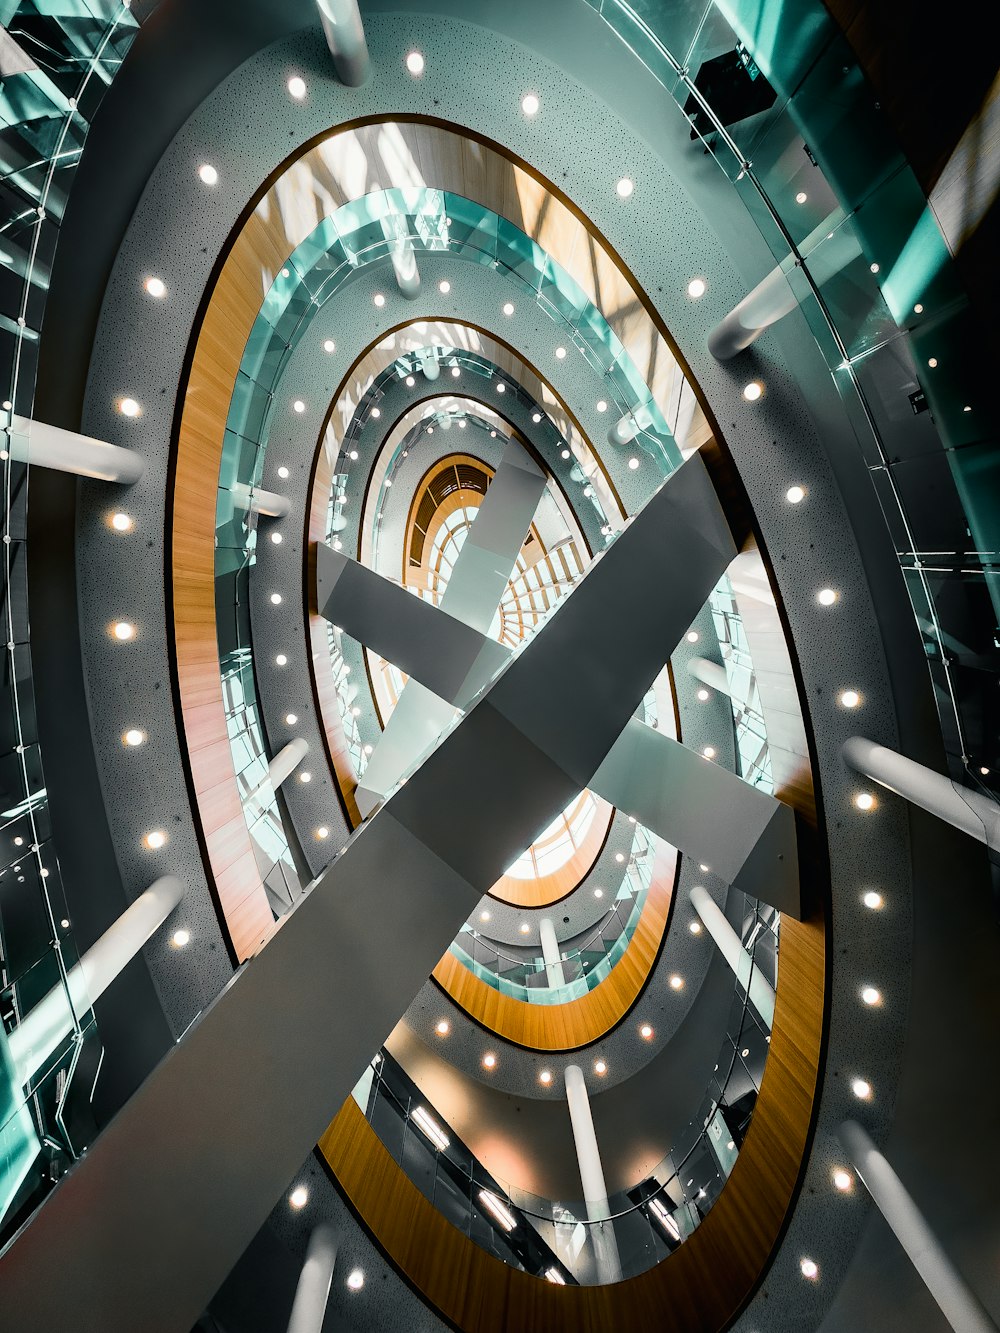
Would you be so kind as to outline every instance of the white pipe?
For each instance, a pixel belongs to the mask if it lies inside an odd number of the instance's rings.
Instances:
[[[322,1333],[337,1254],[337,1241],[333,1228],[326,1224],[318,1224],[311,1233],[305,1258],[297,1286],[288,1326],[288,1333]]]
[[[280,518],[287,517],[291,509],[290,501],[287,497],[255,487],[251,487],[244,483],[236,482],[230,489],[236,504],[252,513],[268,517]]]
[[[100,440],[30,419],[14,415],[9,426],[3,428],[7,438],[7,449],[11,458],[35,466],[40,466],[85,477],[130,485],[136,482],[143,473],[145,460],[132,450],[119,447]]]
[[[309,751],[308,742],[303,738],[296,738],[286,744],[269,763],[267,774],[244,798],[245,803],[252,801],[268,788],[272,791],[276,791],[301,762]]]
[[[854,736],[845,741],[842,748],[843,757],[850,767],[993,849],[1000,849],[1000,806],[993,800],[970,788],[959,786],[943,775],[865,738]]]
[[[338,77],[346,86],[357,87],[364,83],[368,76],[370,63],[363,25],[357,0],[317,0],[322,26]]]
[[[9,1035],[8,1044],[20,1084],[25,1085],[74,1028],[74,1017],[85,1013],[138,952],[181,901],[186,890],[185,884],[174,876],[164,876],[153,883],[109,928],[67,973],[67,986],[57,985],[36,1004]]]
[[[858,1123],[848,1120],[839,1127],[839,1137],[860,1178],[937,1304],[956,1333],[996,1333],[996,1325],[950,1260],[912,1198],[886,1159]]]
[[[424,376],[428,381],[438,380],[440,369],[435,348],[423,348],[418,353],[421,364],[421,369]]]
[[[747,990],[750,1000],[769,1029],[773,1026],[775,1005],[775,991],[757,966],[723,912],[702,885],[690,889],[690,901],[741,985]]]
[[[550,918],[542,918],[539,924],[540,942],[545,968],[548,988],[553,989],[564,984],[565,978],[560,947],[556,934],[554,924]]]
[[[790,255],[766,276],[715,328],[708,338],[709,349],[718,360],[729,359],[752,344],[763,332],[798,306],[801,297],[789,283],[787,275],[798,266],[798,261]],[[861,254],[861,247],[853,225],[845,223],[843,211],[838,208],[806,238],[798,249],[816,286],[821,286]]]
[[[610,1213],[606,1185],[583,1072],[578,1065],[566,1066],[564,1074],[568,1105],[582,1185],[590,1222],[604,1225],[587,1227],[593,1241],[599,1278],[602,1284],[620,1281],[622,1277],[620,1261]]]
[[[416,299],[420,292],[420,276],[415,253],[412,243],[404,238],[394,242],[390,255],[397,286],[402,296],[408,300]]]
[[[718,692],[731,697],[730,687],[725,667],[702,657],[695,656],[687,661],[687,671],[694,677]]]
[[[629,414],[620,418],[608,431],[608,440],[611,445],[623,446],[631,441],[639,432],[640,427],[633,415]]]

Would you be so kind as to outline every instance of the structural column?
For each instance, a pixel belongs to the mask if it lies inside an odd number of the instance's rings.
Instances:
[[[420,277],[413,244],[407,239],[399,239],[394,242],[390,255],[398,288],[402,296],[408,300],[416,299],[420,292]]]
[[[943,775],[865,738],[854,736],[845,741],[842,751],[846,763],[855,770],[995,850],[1000,849],[1000,806],[990,798],[970,788],[962,787]]]
[[[322,1333],[337,1253],[337,1242],[333,1228],[321,1223],[311,1233],[303,1266],[297,1286],[288,1326],[288,1333]]]
[[[6,448],[11,458],[34,466],[41,466],[84,477],[130,485],[138,480],[144,469],[144,459],[136,452],[90,437],[15,415],[4,432],[7,437]]]
[[[702,886],[696,886],[690,890],[690,899],[703,923],[740,983],[748,993],[750,1000],[769,1028],[773,1027],[775,1002],[775,992],[768,981],[754,964],[751,956],[743,946],[742,942],[722,911]]]
[[[554,924],[550,918],[542,918],[539,923],[540,939],[542,954],[545,965],[546,976],[549,989],[554,989],[564,984],[565,978],[560,947],[556,934]]]
[[[996,1333],[996,1325],[952,1263],[912,1198],[887,1160],[878,1150],[864,1129],[853,1120],[840,1126],[839,1137],[860,1178],[934,1299],[956,1333]]]
[[[582,1185],[590,1224],[588,1231],[593,1245],[598,1277],[602,1285],[619,1281],[623,1278],[601,1161],[583,1072],[578,1065],[569,1065],[564,1072],[567,1099]]]
[[[321,21],[337,75],[344,84],[355,87],[364,83],[368,75],[370,62],[362,21],[357,0],[317,0]]]
[[[275,792],[282,785],[304,759],[309,750],[308,742],[302,738],[296,738],[286,744],[270,762],[266,776],[251,790],[246,799],[248,801],[253,800],[267,788]]]
[[[718,692],[731,698],[731,694],[727,674],[724,666],[699,656],[687,660],[687,671],[694,677]]]
[[[236,503],[249,512],[267,517],[282,518],[290,514],[290,502],[287,497],[242,483],[236,483],[230,489]]]
[[[77,1015],[85,1014],[182,900],[186,887],[177,877],[165,876],[155,881],[109,928],[68,972],[65,985],[57,985],[32,1009],[9,1035],[8,1044],[19,1082],[26,1085],[73,1029]]]

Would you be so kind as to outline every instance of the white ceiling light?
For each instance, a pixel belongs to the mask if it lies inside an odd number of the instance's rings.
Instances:
[[[521,108],[524,114],[528,117],[532,117],[536,115],[540,108],[540,101],[537,95],[529,92],[522,97],[521,104]]]
[[[373,407],[370,414],[373,419],[379,419],[381,415],[380,407]]]
[[[556,348],[555,353],[556,358],[561,360],[565,359],[567,352],[565,347],[561,346]]]
[[[121,621],[115,623],[112,631],[115,638],[123,642],[131,640],[135,634],[135,627],[128,622]]]
[[[112,516],[111,523],[113,528],[117,531],[122,532],[128,531],[133,527],[133,522],[130,516],[123,512],[117,512]]]
[[[277,470],[277,474],[280,479],[287,479],[289,476],[289,469],[285,466],[279,466]]]
[[[288,91],[292,98],[296,100],[303,100],[306,94],[306,85],[304,80],[298,76],[293,76],[288,81],[287,85]]]
[[[606,401],[602,399],[596,403],[596,408],[597,412],[602,413],[607,412],[608,405]]]
[[[639,1031],[641,1037],[645,1040],[651,1040],[654,1034],[654,1030],[650,1024],[645,1023],[640,1026]]]
[[[276,664],[279,666],[283,666],[287,664],[287,656],[284,654],[277,654],[275,660]]]
[[[297,715],[291,712],[285,715],[285,723],[290,726],[294,726],[297,722]]]
[[[853,1182],[852,1177],[849,1172],[841,1168],[836,1168],[833,1173],[833,1182],[835,1186],[839,1191],[844,1192],[850,1190]]]
[[[145,740],[145,734],[142,730],[135,728],[130,728],[124,733],[123,740],[124,744],[130,747],[135,747],[141,745]]]
[[[503,314],[508,317],[514,316],[514,305],[510,302],[505,302],[502,308]]]
[[[533,412],[531,420],[532,419],[533,423],[537,424],[541,422],[542,418],[541,414],[537,412]]]
[[[147,292],[150,296],[160,299],[166,296],[166,284],[158,277],[152,276],[147,278],[144,285]]]
[[[440,1019],[435,1026],[435,1032],[440,1036],[447,1036],[450,1030],[450,1023],[444,1019]]]
[[[418,1106],[412,1113],[413,1120],[438,1151],[444,1151],[450,1144],[450,1140],[438,1124],[424,1107]]]
[[[786,495],[786,500],[792,504],[800,504],[805,497],[806,491],[801,485],[794,485],[787,490]]]
[[[139,415],[141,410],[137,401],[130,397],[123,397],[118,404],[118,409],[121,414],[129,418],[133,418]]]
[[[881,994],[875,987],[867,986],[861,990],[861,997],[864,1003],[869,1006],[878,1006],[881,1002]]]
[[[820,605],[827,607],[833,605],[837,600],[837,594],[833,589],[825,588],[819,591],[817,595],[817,600]]]
[[[347,1277],[346,1284],[348,1289],[355,1292],[359,1291],[363,1288],[365,1280],[363,1271],[359,1269],[353,1269]]]
[[[484,1189],[479,1191],[478,1197],[483,1207],[487,1210],[506,1232],[510,1232],[514,1230],[517,1224],[515,1218],[499,1199],[491,1191]]]
[[[305,412],[306,408],[304,401],[300,400],[295,400],[293,404],[293,409],[297,414],[301,414]]]
[[[699,635],[697,631],[691,630],[686,634],[686,640],[690,643],[696,643],[699,639]]]
[[[669,980],[669,984],[672,989],[679,990],[683,988],[684,984],[683,978],[678,975],[672,975]]]
[[[699,701],[704,702],[708,700],[710,696],[708,689],[700,688],[697,692],[696,696]]]
[[[702,932],[702,923],[698,920],[693,920],[689,925],[689,929],[690,933],[697,935]]]
[[[417,50],[411,50],[406,57],[406,68],[411,75],[418,77],[423,74],[425,67],[425,59],[422,53]]]
[[[809,1280],[815,1280],[818,1275],[818,1266],[815,1261],[809,1258],[803,1258],[800,1262],[800,1270],[803,1276]]]
[[[841,692],[839,699],[840,704],[844,707],[853,709],[859,705],[860,701],[860,694],[855,690],[849,689]]]
[[[571,458],[571,453],[569,449],[563,449],[561,452],[562,459],[567,460]]]
[[[763,386],[758,382],[754,381],[747,384],[743,390],[743,396],[746,401],[751,402],[759,400],[763,393]]]
[[[293,1190],[289,1196],[289,1203],[292,1208],[299,1210],[304,1207],[308,1200],[308,1191],[305,1186],[298,1186]]]
[[[451,368],[452,377],[458,378],[461,372],[460,367],[456,365]]]
[[[703,278],[698,277],[691,280],[688,285],[687,290],[688,296],[692,299],[700,299],[704,294],[708,286]]]
[[[634,183],[630,178],[624,177],[619,179],[616,185],[616,192],[619,198],[626,199],[630,197],[634,190]]]
[[[716,754],[715,748],[709,745],[703,748],[703,755],[709,759],[713,759]]]
[[[283,540],[282,533],[275,531],[271,533],[270,539],[273,544],[281,544]]]
[[[334,340],[330,339],[326,339],[323,344],[323,349],[326,353],[331,354],[335,352],[336,348]]]
[[[384,307],[386,299],[383,293],[376,293],[373,297],[373,303],[378,308]]]
[[[159,850],[166,844],[167,836],[165,832],[161,830],[153,830],[145,835],[143,839],[144,844],[151,850]]]
[[[209,186],[214,186],[218,180],[218,173],[215,167],[210,164],[202,164],[198,170],[198,174],[202,182]]]
[[[182,928],[175,931],[172,936],[171,941],[174,947],[181,948],[186,947],[191,938],[190,933],[187,929]]]
[[[803,191],[799,191],[795,197],[797,203],[802,204],[807,201],[807,194]]]
[[[415,379],[413,375],[408,375],[405,380],[406,387],[414,387],[415,383]]]
[[[870,890],[865,892],[862,899],[864,905],[871,910],[878,910],[882,908],[884,899],[877,891]]]
[[[870,1083],[866,1080],[861,1078],[857,1078],[852,1081],[852,1091],[857,1098],[864,1100],[869,1100],[872,1094],[872,1089]]]
[[[451,283],[447,280],[442,280],[439,284],[439,291],[443,294],[448,294],[451,289]]]
[[[280,593],[275,592],[270,595],[270,600],[273,605],[280,605],[282,601],[282,597]]]
[[[861,792],[855,798],[854,803],[857,808],[865,813],[875,808],[875,798],[871,793]]]
[[[630,470],[638,470],[640,464],[638,458],[633,457],[628,460],[628,466]]]

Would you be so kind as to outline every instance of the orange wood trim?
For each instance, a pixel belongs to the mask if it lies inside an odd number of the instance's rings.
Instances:
[[[584,840],[565,864],[551,874],[531,879],[520,879],[507,875],[498,880],[489,891],[489,896],[516,906],[533,909],[553,905],[568,896],[588,875],[606,843],[615,809],[602,798],[595,795],[596,812]]]
[[[628,1333],[655,1328],[661,1333],[720,1333],[745,1305],[764,1273],[796,1193],[811,1130],[822,1043],[826,957],[823,919],[802,923],[786,918],[783,922],[775,1023],[761,1090],[744,1144],[726,1187],[700,1226],[671,1256],[647,1272],[610,1287],[559,1287],[514,1269],[491,1256],[451,1225],[406,1177],[372,1131],[353,1098],[349,1098],[318,1146],[353,1209],[397,1268],[443,1317],[465,1333],[519,1333],[532,1328],[551,1333]]]
[[[661,841],[657,847],[649,890],[634,934],[623,955],[604,980],[584,996],[559,1005],[534,1004],[502,994],[476,976],[449,951],[438,964],[431,977],[472,1020],[507,1041],[533,1050],[552,1051],[572,1050],[595,1042],[624,1019],[643,991],[658,958],[667,927],[674,894],[679,857],[674,849]]]

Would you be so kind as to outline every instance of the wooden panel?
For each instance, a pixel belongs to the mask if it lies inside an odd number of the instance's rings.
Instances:
[[[585,1046],[601,1038],[627,1015],[642,993],[658,957],[667,926],[675,888],[678,860],[676,850],[658,841],[649,890],[636,929],[624,953],[604,980],[582,997],[560,1005],[534,1004],[504,995],[480,979],[450,952],[443,957],[432,974],[433,980],[476,1022],[508,1041],[538,1051],[565,1051]]]
[[[466,1333],[521,1333],[528,1328],[553,1333],[631,1333],[654,1328],[660,1333],[720,1333],[749,1298],[766,1266],[795,1193],[810,1132],[822,1041],[826,932],[821,918],[807,922],[783,921],[777,1004],[770,1051],[755,1112],[731,1177],[704,1222],[676,1252],[650,1271],[608,1288],[559,1287],[509,1267],[486,1253],[451,1225],[403,1174],[367,1123],[353,1099],[349,1099],[318,1145],[351,1205],[397,1268],[447,1320]]]

